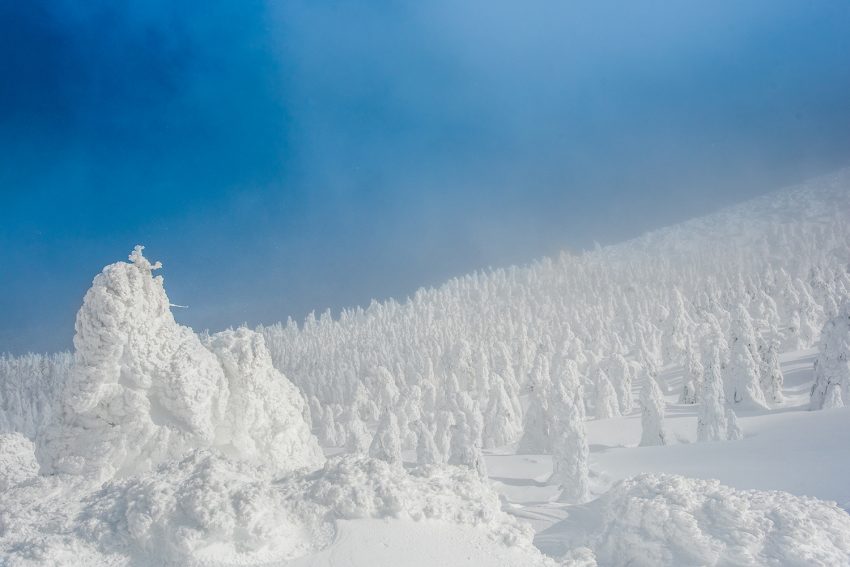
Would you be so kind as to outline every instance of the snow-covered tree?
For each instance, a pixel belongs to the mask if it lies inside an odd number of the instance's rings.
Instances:
[[[714,348],[712,352],[704,361],[705,372],[698,414],[697,440],[701,442],[731,440],[740,438],[740,432],[734,412],[727,403],[721,373],[720,349]]]
[[[730,342],[730,360],[725,372],[725,379],[727,398],[735,404],[748,407],[768,408],[762,389],[758,363],[753,354],[757,353],[755,335],[750,316],[744,307],[739,305],[736,314],[736,319],[732,326],[732,338]]]
[[[760,384],[765,395],[766,399],[774,403],[782,403],[784,400],[783,392],[784,378],[780,365],[777,352],[777,344],[770,342],[759,344]]]
[[[596,375],[595,417],[598,419],[606,419],[620,416],[619,403],[616,392],[606,374],[603,370],[599,369]]]
[[[815,381],[811,391],[810,409],[823,409],[828,398],[830,404],[837,404],[838,400],[847,401],[850,395],[850,302],[846,302],[840,307],[838,315],[826,322],[820,336],[818,357],[815,363]]]
[[[553,472],[551,480],[561,486],[560,502],[578,503],[586,501],[589,495],[588,468],[588,448],[584,422],[583,392],[576,365],[573,363],[568,365],[562,377],[553,388],[551,431],[552,435]]]
[[[642,430],[640,446],[666,445],[666,435],[664,427],[665,402],[656,381],[646,378],[644,382],[640,395],[641,415],[641,422]]]
[[[392,411],[386,410],[382,416],[375,434],[369,449],[369,455],[374,458],[380,459],[388,462],[392,464],[398,464],[402,463],[400,434],[396,416]]]
[[[352,406],[344,413],[345,443],[345,447],[347,452],[355,454],[367,454],[371,444],[372,438],[364,424],[359,417],[357,410]]]
[[[517,453],[534,454],[549,453],[551,444],[550,439],[548,410],[550,393],[552,384],[548,359],[541,357],[539,363],[535,365],[534,370],[529,378],[527,383],[528,399],[528,406],[525,412],[522,433],[517,449]]]
[[[495,380],[492,385],[489,400],[489,404],[486,414],[486,420],[483,433],[483,446],[488,449],[505,445],[514,442],[520,433],[516,425],[517,419],[513,412],[513,407],[507,394],[500,380]]]
[[[421,465],[438,464],[444,462],[444,458],[435,442],[433,432],[430,426],[421,421],[417,423],[417,429],[418,437],[416,449],[417,459],[417,463]]]

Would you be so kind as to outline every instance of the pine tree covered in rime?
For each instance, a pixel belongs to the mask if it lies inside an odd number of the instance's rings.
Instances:
[[[619,404],[616,393],[607,375],[603,370],[599,369],[596,375],[595,417],[598,419],[607,419],[620,416]]]
[[[540,371],[531,378],[528,386],[529,394],[528,398],[529,402],[524,417],[522,433],[517,449],[517,453],[534,454],[542,454],[551,452],[551,438],[550,427],[551,417],[549,413],[549,398],[551,394],[552,384],[548,370],[548,364],[541,365]]]
[[[727,398],[735,404],[749,407],[768,408],[761,386],[761,379],[759,371],[759,366],[754,355],[757,351],[755,335],[750,317],[744,306],[739,306],[732,328],[732,336],[730,341],[730,360],[725,372],[725,378]]]
[[[664,325],[664,354],[663,359],[665,363],[682,363],[687,351],[687,343],[690,338],[694,324],[689,315],[684,303],[682,295],[678,288],[673,287],[671,297],[671,308]]]
[[[452,428],[455,426],[455,419],[452,413],[446,410],[440,410],[437,414],[434,440],[441,457],[441,462],[448,462],[451,451]]]
[[[705,371],[702,392],[698,414],[697,438],[699,442],[732,440],[740,437],[740,433],[734,413],[727,403],[721,372],[720,350],[715,348],[704,362]]]
[[[366,455],[371,445],[372,437],[365,425],[359,417],[357,410],[353,408],[349,408],[346,412],[344,425],[345,429],[345,448],[348,453],[360,455]]]
[[[767,400],[774,403],[782,403],[784,400],[783,390],[784,382],[784,378],[779,361],[776,344],[772,342],[762,342],[758,348],[759,353],[760,375],[760,384]]]
[[[486,469],[480,441],[476,436],[473,428],[469,423],[464,413],[460,412],[454,416],[454,424],[451,429],[450,447],[448,463],[453,465],[466,466],[476,471],[482,478],[486,477]]]
[[[664,427],[665,402],[656,381],[651,379],[645,379],[640,395],[641,417],[641,421],[642,431],[640,445],[643,446],[666,445],[666,435]]]
[[[395,414],[390,411],[385,411],[379,423],[373,439],[369,448],[369,456],[394,464],[402,464],[400,434]]]
[[[684,370],[683,387],[678,403],[689,404],[693,404],[698,402],[702,388],[704,372],[704,368],[697,355],[692,343],[686,356],[686,362]]]
[[[810,405],[811,409],[823,409],[828,403],[832,407],[839,407],[849,399],[850,391],[850,302],[846,302],[841,307],[837,316],[826,322],[820,335],[819,350],[815,365],[815,380],[811,393]]]
[[[581,503],[589,498],[588,461],[589,452],[584,423],[585,417],[583,403],[584,394],[579,380],[577,367],[573,364],[566,366],[560,380],[553,386],[552,417],[550,428],[552,435],[553,474],[550,481],[558,484],[561,488],[560,501],[570,503]]]
[[[493,385],[489,398],[489,404],[486,414],[487,418],[484,426],[483,439],[483,447],[489,449],[503,446],[515,441],[521,432],[518,426],[518,420],[514,414],[513,407],[504,388],[500,382],[496,381]]]
[[[446,461],[445,457],[436,444],[432,428],[425,423],[421,421],[417,423],[417,442],[416,446],[417,462],[420,465],[432,465],[441,464]]]
[[[628,414],[631,410],[634,403],[632,393],[632,378],[631,369],[628,363],[622,354],[616,353],[607,359],[605,366],[606,373],[616,392],[618,399],[620,414]]]

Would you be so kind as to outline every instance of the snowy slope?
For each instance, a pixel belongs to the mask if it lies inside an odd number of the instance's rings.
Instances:
[[[850,169],[612,247],[453,280],[438,289],[422,290],[406,303],[388,302],[331,316],[252,331],[244,328],[200,336],[174,321],[157,264],[144,259],[141,249],[97,275],[79,313],[74,357],[0,357],[0,565],[508,565],[850,565],[849,408],[809,411],[821,327],[845,313],[838,307],[850,299]],[[720,411],[736,417],[744,439],[697,443],[698,418],[710,390],[719,395]],[[649,425],[664,445],[638,447]],[[843,372],[842,353],[831,353],[829,372]],[[710,367],[723,383],[708,390]],[[739,401],[740,386],[761,398]],[[828,342],[842,349],[843,335]]]

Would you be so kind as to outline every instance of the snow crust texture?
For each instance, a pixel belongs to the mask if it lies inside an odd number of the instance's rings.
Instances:
[[[600,565],[668,566],[715,565],[835,566],[850,564],[850,516],[833,503],[777,491],[741,491],[722,485],[718,482],[693,479],[672,475],[651,475],[645,474],[621,482],[589,506],[599,520],[599,525],[591,529],[592,534],[584,544],[593,549]]]

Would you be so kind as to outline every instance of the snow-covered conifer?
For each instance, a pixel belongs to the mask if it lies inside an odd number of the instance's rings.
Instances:
[[[783,392],[784,378],[779,362],[776,344],[771,342],[763,342],[759,345],[760,383],[766,399],[774,403],[782,403],[784,400]]]
[[[822,409],[829,396],[833,404],[839,399],[845,401],[850,400],[850,357],[850,302],[846,302],[841,307],[837,316],[827,321],[822,330],[820,336],[818,357],[815,363],[815,382],[812,388],[810,404],[811,409]],[[840,390],[832,393],[833,385]]]
[[[416,447],[417,463],[421,465],[439,464],[445,461],[434,439],[434,435],[431,426],[421,421],[416,424],[417,435],[418,434]]]
[[[640,395],[641,415],[641,422],[642,430],[640,446],[666,445],[666,436],[664,425],[665,402],[656,381],[646,378],[644,382]]]
[[[586,501],[589,495],[588,470],[588,456],[589,452],[584,424],[584,416],[583,393],[576,364],[570,360],[564,373],[554,386],[551,404],[552,410],[552,417],[550,429],[552,437],[553,473],[551,479],[561,487],[560,501],[571,503],[578,503]]]
[[[401,453],[401,449],[400,434],[396,416],[391,410],[385,410],[382,416],[375,434],[369,449],[369,456],[386,461],[392,464],[400,464],[402,460]]]
[[[606,419],[620,416],[619,404],[616,392],[604,371],[600,369],[596,375],[595,417],[598,419]]]

